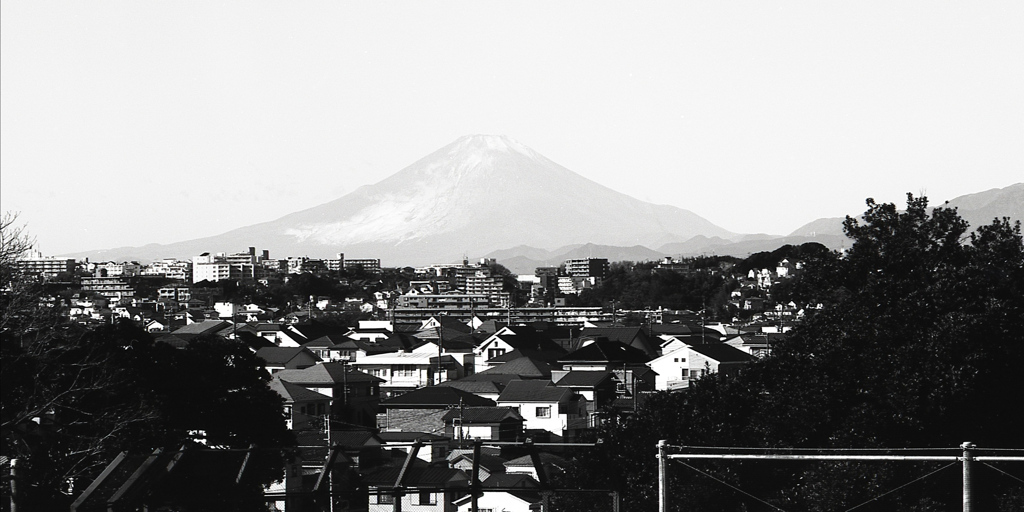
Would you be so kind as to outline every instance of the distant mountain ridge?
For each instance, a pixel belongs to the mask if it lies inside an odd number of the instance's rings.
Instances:
[[[251,246],[270,251],[272,257],[302,256],[331,257],[343,252],[348,258],[380,258],[385,266],[413,266],[461,261],[465,257],[493,256],[503,263],[514,259],[524,265],[546,266],[584,246],[588,256],[619,260],[646,260],[668,255],[730,254],[739,256],[773,250],[781,245],[816,241],[837,250],[847,242],[841,228],[842,219],[818,219],[783,237],[761,234],[740,235],[719,227],[689,210],[643,202],[582,177],[506,136],[474,135],[462,137],[375,184],[364,186],[338,199],[270,221],[232,230],[219,235],[169,244],[159,244],[75,253],[67,256],[97,260],[144,261],[170,257],[186,258],[206,252],[239,252]],[[959,197],[950,201],[973,226],[989,222],[997,215],[1023,219],[1024,183]]]
[[[843,232],[844,218],[822,218],[808,223],[786,236],[759,235],[746,235],[733,240],[698,235],[684,242],[664,244],[651,251],[645,247],[635,248],[590,246],[592,257],[607,258],[612,261],[651,261],[665,256],[678,257],[687,257],[712,254],[745,257],[758,252],[769,252],[785,245],[799,245],[810,242],[816,242],[832,249],[840,250],[849,246],[850,241]],[[968,222],[970,231],[981,225],[987,225],[997,218],[1008,217],[1013,221],[1024,221],[1024,182],[1010,186],[962,196],[931,206],[956,207],[959,215]],[[495,257],[513,272],[532,272],[536,266],[555,266],[567,259],[588,256],[570,255],[575,246],[553,251],[542,251],[528,246],[519,246],[515,248],[492,252],[486,257]]]
[[[504,136],[475,135],[462,137],[374,185],[364,186],[334,201],[287,215],[274,221],[236,229],[220,235],[171,244],[85,253],[81,255],[104,259],[152,259],[162,257],[187,257],[204,252],[238,251],[250,246],[271,250],[271,256],[302,255],[327,258],[340,252],[352,257],[379,257],[385,265],[418,265],[462,260],[463,255],[483,254],[516,243],[545,248],[588,243],[625,246],[662,244],[664,240],[685,240],[697,235],[731,238],[738,236],[685,209],[643,202],[582,177],[516,141]]]

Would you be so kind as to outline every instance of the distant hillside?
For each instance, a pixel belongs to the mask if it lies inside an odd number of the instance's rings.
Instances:
[[[941,203],[929,198],[931,206],[955,207],[961,217],[968,222],[972,232],[978,226],[990,224],[996,218],[1008,217],[1013,221],[1019,220],[1024,223],[1024,183],[1018,183],[1010,186],[957,197]],[[822,218],[811,222],[792,232],[789,236],[845,236],[842,228],[845,218]]]
[[[643,202],[582,177],[514,140],[501,136],[474,135],[462,137],[374,185],[365,186],[336,200],[265,223],[240,228],[215,236],[171,244],[88,252],[74,256],[104,259],[151,259],[165,257],[188,257],[205,252],[236,252],[251,246],[271,251],[271,256],[295,256],[328,257],[342,252],[349,257],[376,257],[385,265],[419,265],[460,261],[467,254],[483,254],[518,244],[547,249],[585,243],[623,246],[663,244],[665,240],[685,240],[697,235],[731,238],[738,236],[682,208]]]
[[[810,222],[784,237],[761,234],[742,235],[731,240],[723,238],[698,235],[683,242],[675,242],[657,246],[657,250],[651,250],[641,246],[625,247],[601,247],[594,257],[606,257],[612,261],[641,261],[658,259],[662,256],[687,257],[713,254],[734,256],[744,258],[757,252],[771,252],[786,244],[797,246],[811,242],[819,243],[831,249],[840,250],[847,248],[850,242],[843,232],[842,227],[845,218],[823,218]],[[1024,182],[1003,188],[957,197],[941,205],[948,207],[956,207],[960,216],[968,221],[972,229],[980,225],[990,224],[994,218],[1007,216],[1014,220],[1024,220]],[[531,251],[528,256],[520,247],[493,252],[489,257],[495,257],[505,266],[518,272],[533,272],[535,267],[556,265],[571,257],[589,257],[579,252],[583,246],[574,246],[573,256],[565,256],[569,251],[545,251],[533,248],[526,248]]]

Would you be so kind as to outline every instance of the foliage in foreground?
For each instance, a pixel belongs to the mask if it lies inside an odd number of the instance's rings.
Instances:
[[[270,377],[255,356],[245,345],[221,339],[196,339],[182,350],[154,341],[150,335],[129,322],[89,329],[62,322],[53,309],[42,306],[32,282],[20,279],[12,263],[29,245],[7,216],[3,220],[3,249],[0,253],[0,380],[0,456],[18,459],[18,506],[25,510],[67,510],[71,502],[119,452],[130,450],[176,449],[204,432],[208,445],[245,449],[254,446],[258,450],[246,469],[253,478],[235,494],[226,497],[223,489],[203,489],[200,481],[182,500],[198,506],[189,510],[249,510],[262,505],[262,485],[279,478],[294,440],[285,425],[282,399],[266,385]],[[9,485],[0,486],[3,502],[9,502]]]
[[[581,452],[566,477],[568,485],[621,490],[626,510],[654,510],[657,497],[656,442],[666,438],[671,445],[831,448],[955,447],[967,440],[981,447],[1023,448],[1024,412],[1019,394],[1024,386],[1024,255],[1020,227],[1003,218],[966,236],[967,226],[952,209],[938,208],[929,212],[926,199],[908,196],[907,211],[869,200],[863,223],[847,218],[845,230],[855,243],[847,255],[819,259],[808,271],[800,293],[832,301],[765,359],[755,363],[734,379],[704,378],[685,393],[656,395],[636,416],[609,426],[600,433],[603,449]],[[942,467],[942,463],[735,462],[689,462],[694,467],[785,510],[847,510]],[[670,466],[670,509],[693,511],[759,510],[768,507],[680,463]],[[956,465],[862,506],[859,510],[960,510],[960,465]],[[975,472],[977,508],[988,510],[1024,510],[1021,484],[982,464]]]

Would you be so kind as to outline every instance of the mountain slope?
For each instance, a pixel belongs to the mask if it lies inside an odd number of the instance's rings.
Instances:
[[[941,203],[931,200],[930,203],[933,207],[938,206],[956,208],[959,215],[969,223],[969,230],[972,231],[979,226],[990,224],[995,218],[1008,217],[1013,221],[1019,220],[1024,222],[1024,183],[1018,183],[1006,187],[960,196]],[[813,237],[832,236],[845,237],[842,226],[845,218],[821,218],[804,225],[791,233],[788,237]]]
[[[737,236],[687,210],[640,201],[588,180],[507,137],[476,135],[460,138],[376,184],[365,186],[339,199],[268,222],[233,230],[221,235],[161,246],[157,245],[88,254],[101,259],[186,257],[204,252],[237,251],[250,246],[271,250],[272,256],[301,255],[323,257],[342,252],[351,257],[380,257],[385,265],[413,265],[459,260],[464,255],[481,254],[518,244],[548,249],[574,244],[590,243],[619,246],[658,245],[665,240],[685,240],[698,235],[727,238]]]

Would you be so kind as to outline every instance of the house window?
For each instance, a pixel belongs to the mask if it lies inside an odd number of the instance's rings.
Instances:
[[[395,377],[415,377],[417,372],[416,366],[412,365],[394,365],[392,368],[392,375]]]
[[[545,406],[543,407],[536,407],[536,418],[551,418],[551,410],[550,406]]]
[[[488,357],[486,358],[491,359],[502,355],[505,353],[505,349],[501,348],[495,348],[493,349],[488,349]]]
[[[436,497],[434,493],[430,491],[419,491],[419,505],[436,505]]]
[[[381,494],[377,494],[377,504],[394,504],[394,496],[390,494],[386,491],[381,491]]]

